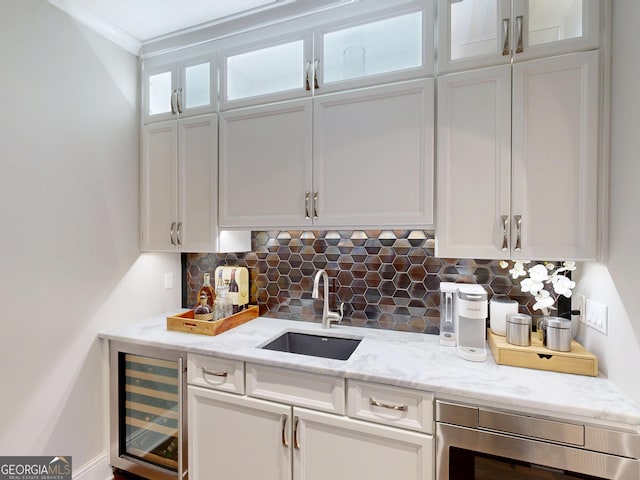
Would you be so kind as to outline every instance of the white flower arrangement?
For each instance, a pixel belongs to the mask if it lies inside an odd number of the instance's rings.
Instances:
[[[555,309],[554,305],[559,296],[570,298],[576,283],[566,276],[566,273],[577,269],[574,261],[567,261],[563,262],[562,266],[557,268],[554,263],[546,262],[542,264],[536,264],[526,270],[525,265],[531,263],[530,261],[515,261],[509,273],[514,280],[520,277],[528,277],[522,279],[520,285],[522,292],[530,292],[536,300],[533,309],[542,311],[543,315],[549,315],[549,309]],[[550,284],[557,296],[555,298],[545,286]],[[505,261],[500,261],[500,267],[506,269],[510,264]]]

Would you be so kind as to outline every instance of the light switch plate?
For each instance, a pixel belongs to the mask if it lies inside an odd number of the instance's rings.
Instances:
[[[588,299],[587,298],[585,308],[586,312],[585,319],[587,325],[607,335],[608,331],[608,309],[607,305]]]
[[[169,272],[164,274],[164,289],[172,289],[173,287],[173,273]]]

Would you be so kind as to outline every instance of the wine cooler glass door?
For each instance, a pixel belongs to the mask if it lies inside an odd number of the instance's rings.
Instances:
[[[136,459],[176,473],[179,469],[180,440],[179,436],[180,408],[180,388],[179,373],[181,369],[178,361],[168,360],[121,352],[119,366],[120,370],[119,407],[120,411],[119,420],[120,424],[119,433],[120,453],[132,459]]]

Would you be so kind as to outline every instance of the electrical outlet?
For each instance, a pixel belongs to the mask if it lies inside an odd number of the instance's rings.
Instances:
[[[575,304],[572,308],[581,312],[577,316],[580,323],[585,323],[586,313],[585,315],[586,303],[586,297],[582,294],[577,294],[575,297]]]
[[[173,287],[173,273],[169,272],[164,274],[164,289],[172,289]]]
[[[586,299],[586,305],[585,320],[587,325],[607,335],[608,331],[608,307],[604,304],[592,300]]]

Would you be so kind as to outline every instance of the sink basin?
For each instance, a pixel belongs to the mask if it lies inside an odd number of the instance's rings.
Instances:
[[[348,338],[318,335],[295,332],[286,332],[262,347],[263,349],[328,358],[339,360],[347,360],[359,344],[361,339]]]

